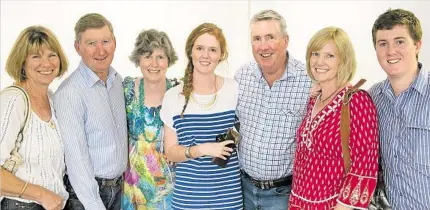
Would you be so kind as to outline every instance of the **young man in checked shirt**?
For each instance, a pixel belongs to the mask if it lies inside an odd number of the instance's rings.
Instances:
[[[373,26],[372,31],[373,41],[379,63],[387,75],[387,79],[373,86],[370,91],[378,111],[381,155],[387,197],[394,210],[407,209],[430,209],[430,83],[429,72],[425,70],[424,65],[418,61],[418,56],[422,43],[422,31],[419,19],[412,12],[401,9],[390,9],[378,17]]]
[[[242,137],[239,146],[239,161],[242,168],[242,182],[245,209],[286,209],[291,189],[293,158],[294,159],[296,131],[304,115],[311,85],[311,81],[306,72],[305,64],[293,58],[287,50],[289,39],[286,29],[286,23],[284,18],[273,10],[264,10],[254,15],[250,24],[252,49],[255,60],[243,66],[237,71],[235,78],[239,85],[239,95],[236,113],[241,123],[240,133]]]

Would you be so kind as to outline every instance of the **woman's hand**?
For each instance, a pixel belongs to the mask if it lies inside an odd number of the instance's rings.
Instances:
[[[343,205],[339,203],[338,202],[334,208],[334,210],[353,210],[353,209]]]
[[[39,191],[39,196],[40,194],[38,201],[43,207],[44,208],[48,210],[61,210],[63,206],[63,202],[64,202],[63,198],[57,194],[49,190],[39,186],[34,185]]]
[[[198,156],[206,156],[217,157],[226,160],[226,157],[224,156],[230,156],[232,151],[234,150],[226,145],[233,144],[234,144],[234,141],[232,140],[227,140],[222,142],[216,143],[206,143],[196,146],[196,149],[198,153]]]

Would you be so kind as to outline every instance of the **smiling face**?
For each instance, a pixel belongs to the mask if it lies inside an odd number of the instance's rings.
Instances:
[[[107,73],[113,59],[116,46],[115,40],[107,25],[101,28],[91,28],[84,31],[81,35],[80,41],[75,43],[75,48],[78,53],[81,57],[86,66],[89,67],[92,71],[102,73]]]
[[[411,75],[416,73],[417,68],[417,60],[416,55],[418,54],[421,47],[421,41],[416,42],[415,44],[409,33],[407,28],[403,25],[396,25],[390,30],[378,30],[376,34],[376,44],[375,46],[378,60],[381,66],[387,74],[389,78],[400,78]]]
[[[194,71],[203,74],[213,73],[221,59],[221,50],[220,43],[215,36],[208,33],[204,33],[195,40],[191,55],[194,68]]]
[[[156,82],[154,83],[160,82],[166,79],[166,74],[168,66],[169,61],[168,58],[165,53],[164,49],[158,48],[157,48],[153,50],[152,54],[148,53],[144,53],[140,58],[139,61],[139,65],[144,78],[148,81],[151,82]]]
[[[26,82],[31,82],[38,85],[42,85],[47,86],[58,76],[59,72],[60,63],[60,59],[57,53],[45,47],[38,52],[31,53],[27,55],[23,68],[25,72],[26,76]]]
[[[274,20],[268,20],[266,21],[260,21],[251,23],[251,39],[253,56],[263,72],[263,74],[275,74],[285,70],[286,58],[286,49],[288,45],[288,37],[281,32],[280,27],[278,21]]]
[[[310,60],[310,64],[312,75],[319,84],[325,84],[330,83],[337,87],[337,76],[339,69],[340,60],[338,50],[334,42],[335,41],[329,41],[319,50],[311,52]]]

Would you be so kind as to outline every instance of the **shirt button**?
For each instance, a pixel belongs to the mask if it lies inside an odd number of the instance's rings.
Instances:
[[[394,158],[397,158],[397,155],[394,155]]]
[[[401,175],[397,174],[396,173],[396,177],[399,177]]]

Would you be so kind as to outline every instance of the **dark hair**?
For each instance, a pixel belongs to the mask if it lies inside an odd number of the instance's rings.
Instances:
[[[422,39],[422,30],[420,22],[418,18],[411,12],[406,10],[400,9],[389,9],[384,13],[379,16],[375,22],[372,29],[372,35],[374,47],[376,46],[376,34],[378,30],[391,30],[394,26],[399,25],[407,26],[410,37],[414,40],[415,44]]]

